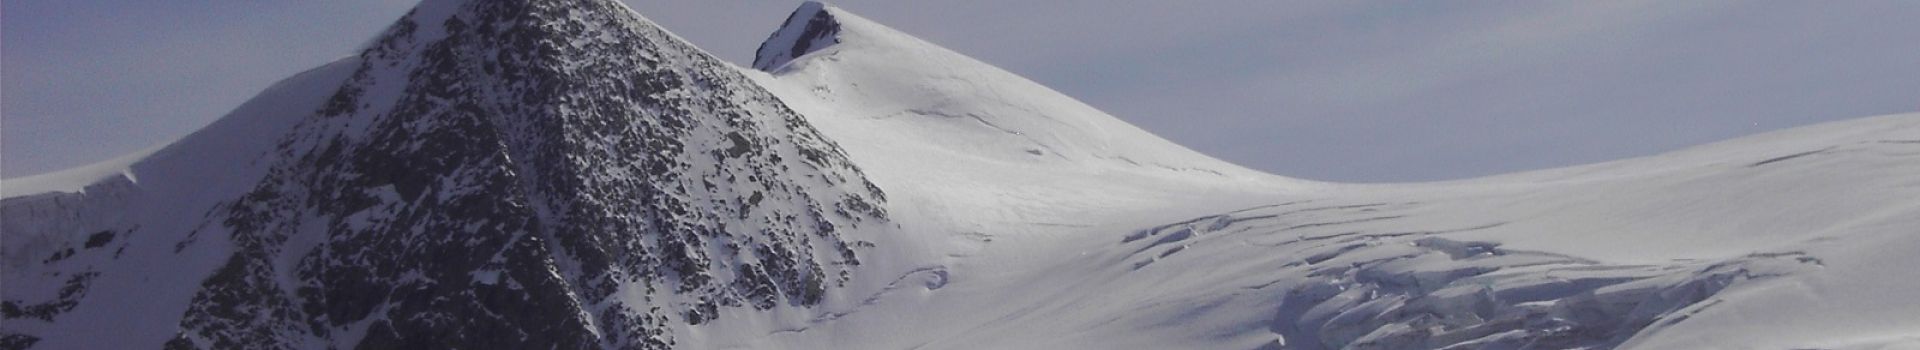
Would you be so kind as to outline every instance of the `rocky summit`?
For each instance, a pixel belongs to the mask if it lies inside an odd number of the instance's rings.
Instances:
[[[395,23],[360,55],[357,68],[316,111],[281,110],[308,115],[277,138],[266,174],[245,193],[207,208],[197,228],[169,247],[177,252],[215,248],[208,241],[230,241],[230,252],[196,289],[166,349],[291,348],[669,348],[676,342],[666,324],[700,324],[718,317],[718,308],[766,309],[817,304],[826,290],[846,281],[869,242],[852,238],[851,231],[887,226],[884,196],[834,144],[772,96],[739,73],[611,0],[430,1]],[[8,323],[60,321],[97,275],[128,272],[90,270],[85,261],[54,258],[42,269],[69,277],[52,300],[15,299],[9,275]],[[94,248],[122,235],[148,235],[133,221],[124,232],[103,231]],[[26,332],[7,334],[8,349],[36,343],[38,336]]]

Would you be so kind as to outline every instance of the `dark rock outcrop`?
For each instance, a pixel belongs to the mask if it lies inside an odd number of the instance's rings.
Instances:
[[[818,2],[808,1],[789,15],[781,27],[769,36],[757,50],[753,68],[764,71],[772,71],[799,57],[837,43],[840,25],[824,5]]]
[[[776,308],[814,305],[859,262],[851,232],[885,226],[884,197],[835,146],[784,105],[723,63],[678,40],[612,0],[428,1],[399,21],[362,53],[363,64],[326,106],[282,139],[278,164],[249,194],[229,202],[217,224],[230,228],[235,251],[196,294],[169,348],[304,348],[316,345],[361,348],[668,348],[674,343],[668,324],[709,322],[722,307]]]

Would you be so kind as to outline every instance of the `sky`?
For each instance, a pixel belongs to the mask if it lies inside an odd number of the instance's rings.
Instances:
[[[1920,110],[1920,20],[1920,1],[1559,1],[1555,2],[1218,0],[1203,2],[1084,0],[1032,1],[994,0],[955,1],[847,0],[836,6],[1028,77],[1192,149],[1249,167],[1287,176],[1344,182],[1394,182],[1446,180],[1643,156],[1790,126]],[[356,53],[356,49],[414,5],[406,0],[300,1],[8,0],[0,4],[0,176],[11,178],[89,164],[170,141],[209,123],[280,78]],[[644,15],[726,61],[749,63],[754,49],[799,2],[767,0],[625,0]]]

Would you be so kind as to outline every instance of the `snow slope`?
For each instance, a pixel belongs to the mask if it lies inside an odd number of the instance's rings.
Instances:
[[[835,8],[806,4],[762,48],[762,54],[789,54],[795,50],[776,50],[781,40],[795,39],[794,46],[811,50],[801,59],[764,58],[756,60],[792,92],[792,100],[809,95],[834,108],[821,118],[837,124],[859,124],[871,128],[886,128],[887,136],[942,149],[946,154],[1044,169],[1071,167],[1133,172],[1196,181],[1256,179],[1270,181],[1284,180],[1202,155],[1158,137],[1053,90],[1000,69]],[[821,33],[829,38],[804,39],[790,32]]]
[[[1638,159],[1442,183],[1385,185],[1318,184],[1253,174],[1166,143],[1043,87],[830,6],[806,5],[770,37],[754,67],[770,72],[759,79],[843,144],[886,190],[907,210],[932,214],[902,224],[988,242],[928,268],[939,276],[903,276],[915,293],[883,300],[800,333],[781,333],[748,346],[891,348],[1482,348],[1753,348],[1914,346],[1920,330],[1914,283],[1896,268],[1920,263],[1910,254],[1920,246],[1920,200],[1920,114],[1874,117],[1771,133]]]
[[[211,125],[163,147],[76,169],[17,180],[4,180],[6,197],[0,200],[0,245],[5,275],[4,298],[33,314],[34,304],[57,306],[41,313],[99,330],[114,330],[111,335],[88,332],[96,340],[162,340],[169,336],[199,283],[232,249],[223,239],[210,239],[188,251],[175,245],[207,227],[199,220],[220,202],[240,195],[265,175],[268,165],[279,158],[272,153],[277,136],[288,133],[307,111],[318,108],[360,63],[357,58],[347,58],[282,80]],[[9,315],[1,331],[35,333],[52,332],[56,326]],[[48,342],[47,348],[64,346]]]
[[[200,346],[262,334],[288,348],[450,342],[502,346],[841,349],[1517,349],[1895,349],[1920,348],[1920,274],[1920,114],[1878,116],[1778,131],[1643,158],[1438,183],[1353,185],[1310,182],[1252,171],[1190,151],[1029,80],[825,4],[804,3],[761,47],[752,67],[729,67],[611,2],[428,0],[366,53],[287,79],[208,128],[168,146],[72,171],[0,182],[0,237],[7,307],[0,349]],[[725,246],[767,243],[858,249],[858,265],[827,259],[831,249],[763,249],[750,254]],[[442,318],[496,322],[511,331],[424,332]],[[873,215],[784,219],[848,208],[852,198],[879,206]],[[807,291],[808,271],[845,272],[815,295]],[[430,259],[498,248],[495,260]],[[483,234],[516,222],[550,222],[503,236]],[[475,298],[504,284],[519,287],[499,298]],[[419,173],[443,180],[403,191]],[[695,214],[660,216],[657,201]],[[699,267],[648,276],[649,266]],[[316,113],[332,96],[347,108]],[[539,59],[509,59],[500,52],[539,53]],[[215,276],[223,262],[247,272]],[[644,164],[668,164],[677,170],[650,173]],[[388,291],[369,300],[353,290]]]
[[[1030,229],[1043,231],[1105,219],[1096,213],[1117,208],[1163,208],[1168,200],[1191,201],[1228,194],[1314,191],[1320,184],[1257,172],[1188,150],[1027,79],[830,6],[810,3],[803,5],[762,45],[755,65],[766,72],[748,73],[843,145],[876,182],[903,189],[893,199],[919,203],[900,206],[908,210],[923,210],[943,227],[956,227],[977,239]]]
[[[828,291],[862,291],[853,278],[883,268],[859,269],[889,229],[884,197],[834,143],[734,68],[691,46],[613,0],[428,0],[393,24],[358,56],[284,83],[207,129],[169,146],[97,181],[98,170],[57,174],[0,202],[6,244],[0,349],[27,348],[482,348],[665,348],[701,337],[690,328],[715,320],[725,308],[736,317],[779,323],[781,314],[842,301]],[[91,182],[79,191],[57,185]]]

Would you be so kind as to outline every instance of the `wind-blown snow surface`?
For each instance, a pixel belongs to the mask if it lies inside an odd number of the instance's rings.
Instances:
[[[956,348],[1609,348],[1756,348],[1913,346],[1920,335],[1919,285],[1901,271],[1920,247],[1920,115],[1886,116],[1790,130],[1640,159],[1447,183],[1392,185],[1334,185],[1263,176],[1188,151],[1018,77],[829,6],[800,9],[769,41],[805,43],[807,53],[792,59],[778,46],[762,48],[760,80],[839,141],[901,208],[933,217],[903,220],[909,229],[986,242],[978,247],[959,245],[926,275],[900,277],[912,294],[879,298],[872,305],[807,330],[744,343],[747,347]]]
[[[430,1],[402,24],[464,19],[460,28],[424,26],[410,39],[288,79],[207,129],[156,151],[69,172],[4,182],[4,319],[0,348],[149,347],[205,344],[263,334],[292,347],[396,345],[362,342],[381,321],[413,325],[387,335],[424,345],[469,340],[475,335],[423,334],[440,322],[499,321],[521,346],[846,349],[1379,348],[1879,349],[1920,347],[1920,223],[1920,114],[1872,117],[1775,132],[1644,158],[1443,183],[1372,185],[1314,183],[1254,172],[1189,151],[1040,85],[830,6],[807,3],[763,44],[754,68],[726,67],[617,6],[511,7],[461,13],[460,1]],[[833,206],[815,198],[862,198],[885,209],[860,220],[829,218],[828,233],[729,232],[705,245],[712,277],[735,282],[706,286],[668,272],[620,285],[620,298],[584,296],[606,271],[642,271],[646,268],[592,259],[596,247],[617,250],[629,230],[592,227],[650,214],[604,203],[633,199],[606,192],[638,186],[686,196],[690,208],[772,218]],[[529,213],[557,227],[518,233],[556,243],[516,251],[541,259],[448,273],[354,268],[327,252],[369,252],[412,264],[437,264],[429,253],[469,249],[379,217],[422,211],[449,225],[491,223],[521,215],[462,215],[351,180],[384,164],[465,180],[499,178],[535,183],[476,193],[438,190],[432,198],[476,198],[573,209]],[[535,22],[545,69],[567,72],[584,67],[662,68],[646,74],[534,74],[556,90],[490,85],[491,74],[439,75],[442,65],[485,72],[522,62],[487,55],[418,53],[420,48],[456,53],[497,48],[458,29],[501,24],[490,15]],[[696,83],[655,91],[698,123],[671,137],[640,133],[677,114],[596,94],[626,78],[691,77]],[[790,240],[804,236],[859,247],[857,267],[795,249],[779,262],[720,256],[723,244]],[[600,142],[635,138],[680,143],[719,160],[651,177],[614,177],[607,169],[699,159]],[[409,299],[416,287],[452,301],[510,280],[567,291],[567,297],[541,297],[536,289],[509,293],[523,310]],[[465,116],[442,107],[499,98],[541,101],[539,90],[577,98],[535,103],[563,122],[547,125],[503,105]],[[235,286],[321,290],[326,297],[257,295],[210,310],[193,298]],[[470,165],[444,172],[406,159],[468,155],[468,148],[498,155],[517,172]],[[805,282],[745,270],[847,271],[809,303]],[[397,287],[375,310],[387,318],[300,317],[304,313],[356,316],[353,289]],[[297,198],[364,192],[379,211],[338,212]],[[499,134],[505,141],[436,152],[387,145],[450,141],[449,134]],[[314,153],[288,152],[285,141],[337,138],[346,157],[316,163]],[[683,227],[634,231],[670,236],[694,227],[757,225],[721,217],[657,217]],[[846,159],[738,179],[723,175],[790,166],[800,153],[839,150]],[[223,217],[234,201],[304,213]],[[268,273],[236,279],[209,275],[236,260]],[[258,318],[267,329],[231,337],[218,325]],[[319,113],[343,89],[369,106]],[[395,250],[348,243],[379,237],[404,238]],[[680,261],[643,238],[637,256]],[[765,209],[733,210],[756,191],[768,192]],[[468,130],[449,122],[469,119],[518,126]],[[762,141],[740,158],[730,132]],[[259,222],[290,228],[285,236],[241,229]],[[666,308],[623,314],[623,302]],[[370,272],[376,279],[308,278]],[[624,106],[590,113],[570,109],[587,105]],[[641,52],[642,64],[606,52]],[[570,177],[580,181],[538,185],[541,180]],[[783,302],[758,308],[765,295]]]
[[[977,227],[1042,223],[1081,225],[1089,212],[1131,207],[1165,209],[1168,198],[1216,198],[1221,194],[1255,192],[1272,193],[1309,191],[1319,185],[1250,170],[1188,150],[1043,86],[1000,69],[830,6],[804,5],[762,47],[761,62],[771,74],[749,73],[845,146],[876,181],[910,189],[894,200],[921,201],[905,210],[929,209],[931,217],[952,219],[950,225]],[[809,50],[798,60],[782,59],[793,52],[776,43],[803,45]]]

